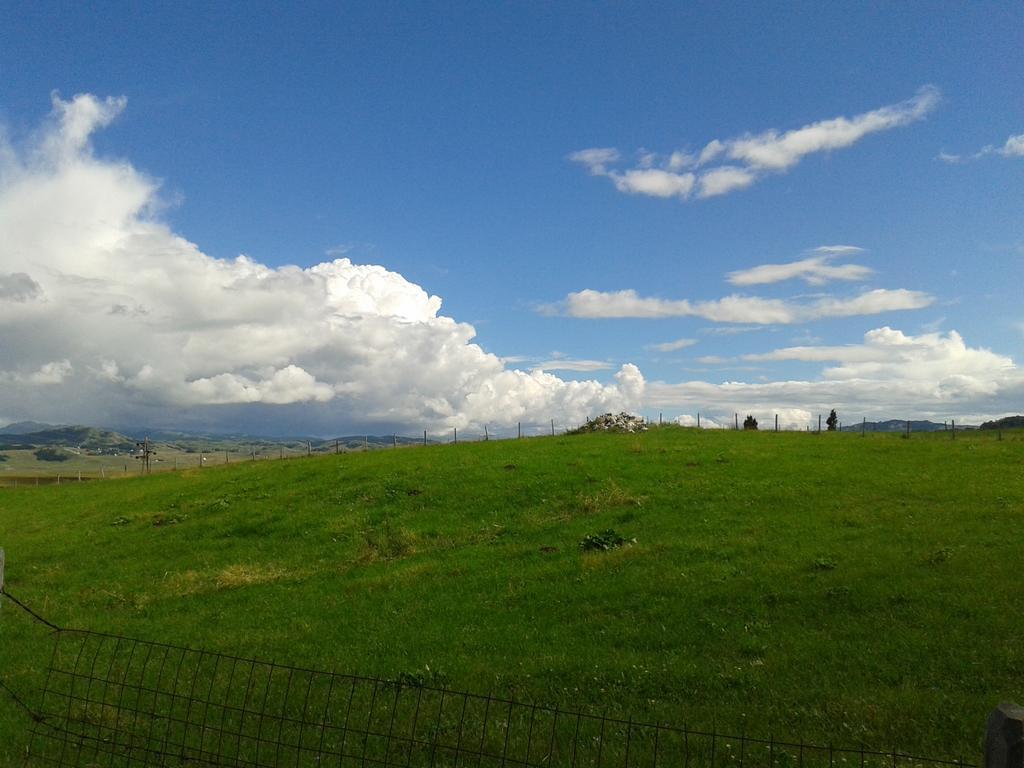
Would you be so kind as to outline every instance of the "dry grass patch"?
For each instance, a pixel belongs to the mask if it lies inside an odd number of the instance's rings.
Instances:
[[[626,490],[613,481],[607,481],[597,493],[593,494],[580,493],[578,497],[578,505],[580,510],[586,514],[596,514],[611,508],[632,507],[642,507],[646,500],[646,496],[636,495]]]
[[[285,569],[273,565],[248,563],[231,565],[219,570],[207,570],[203,571],[191,570],[167,574],[165,580],[167,590],[176,596],[188,596],[218,590],[232,589],[276,582],[288,575]]]

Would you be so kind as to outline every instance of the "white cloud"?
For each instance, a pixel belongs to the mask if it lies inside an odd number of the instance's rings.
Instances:
[[[699,342],[695,339],[687,338],[683,338],[674,341],[647,345],[646,349],[662,352],[672,352],[687,348],[695,345]]]
[[[640,296],[632,289],[609,292],[586,289],[568,295],[561,305],[566,315],[579,318],[655,318],[693,316],[716,322],[747,324],[790,324],[828,318],[877,314],[883,312],[923,308],[933,303],[934,298],[922,292],[903,289],[874,289],[850,298],[823,297],[807,302],[736,295],[708,301],[672,300]]]
[[[685,198],[689,196],[694,186],[696,179],[692,173],[678,174],[658,169],[633,169],[620,174],[612,172],[607,174],[612,178],[617,188],[623,192],[664,198],[677,197]]]
[[[697,362],[703,365],[720,365],[729,362],[728,358],[718,355],[707,355],[696,358],[696,362]]]
[[[748,169],[735,166],[722,166],[700,174],[700,188],[699,197],[704,198],[727,194],[730,192],[743,189],[753,184],[757,177],[755,173]]]
[[[774,283],[796,278],[801,279],[811,285],[821,285],[834,280],[861,281],[868,279],[874,274],[874,269],[853,263],[836,265],[828,263],[842,252],[834,249],[849,249],[854,247],[840,246],[824,246],[814,250],[820,254],[796,261],[778,264],[765,264],[742,270],[730,272],[727,276],[728,281],[735,285],[745,286]]]
[[[1010,135],[1002,146],[988,145],[970,155],[963,155],[948,153],[942,150],[935,159],[951,164],[960,164],[968,161],[977,160],[988,156],[995,155],[1006,157],[1024,157],[1024,134]]]
[[[27,372],[16,370],[0,371],[0,382],[7,384],[36,386],[61,384],[69,377],[73,370],[70,360],[51,361],[43,364],[37,369]]]
[[[356,264],[343,257],[308,268],[267,266],[244,256],[231,260],[213,259],[159,221],[158,184],[126,163],[94,158],[88,137],[123,111],[126,100],[79,95],[66,102],[55,97],[52,117],[32,147],[21,153],[0,141],[0,371],[6,385],[0,389],[0,411],[7,417],[124,424],[132,420],[171,425],[190,419],[205,426],[262,427],[276,418],[281,429],[332,431],[356,421],[431,429],[548,420],[577,423],[591,413],[639,407],[645,382],[636,366],[623,365],[612,383],[566,381],[543,371],[512,370],[473,342],[474,328],[439,314],[442,300],[381,266]]]
[[[605,361],[589,360],[577,360],[566,358],[558,358],[539,363],[535,367],[536,370],[564,370],[582,372],[588,372],[611,369],[613,365]]]
[[[575,152],[569,155],[569,160],[579,163],[587,167],[593,175],[604,175],[607,173],[606,166],[619,160],[620,156],[619,150],[612,148],[590,148]]]
[[[1024,156],[1024,134],[1011,135],[999,151],[999,154],[1009,157],[1017,157]]]
[[[986,417],[1019,411],[1019,404],[1024,394],[1024,373],[1011,358],[982,348],[969,347],[957,332],[910,335],[886,326],[867,332],[861,345],[789,347],[743,358],[756,361],[793,360],[828,363],[815,379],[750,383],[694,381],[676,384],[648,382],[648,406],[665,409],[676,408],[689,412],[696,407],[711,414],[750,413],[764,420],[785,409],[799,409],[808,414],[826,413],[833,407],[854,421],[862,417],[960,419],[969,415]]]
[[[697,155],[683,150],[672,151],[657,168],[658,156],[648,152],[643,153],[637,167],[623,170],[609,168],[622,158],[615,148],[592,148],[573,153],[568,159],[586,166],[592,175],[609,177],[620,191],[632,194],[688,199],[696,188],[700,198],[722,195],[748,187],[768,173],[785,173],[810,154],[847,148],[870,134],[905,126],[922,119],[937,106],[940,99],[939,90],[933,86],[924,86],[910,99],[850,117],[838,117],[813,123],[784,132],[770,130],[723,140],[713,138]],[[709,168],[714,163],[723,163]]]

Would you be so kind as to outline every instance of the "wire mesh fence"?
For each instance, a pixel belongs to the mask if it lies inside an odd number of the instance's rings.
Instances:
[[[945,766],[973,767],[961,760],[943,760],[862,749],[842,749],[721,734],[558,709],[428,685],[417,679],[384,680],[295,667],[202,650],[87,631],[61,629],[54,632],[54,646],[39,710],[35,715],[29,752],[30,764],[75,767],[182,766],[231,766],[235,768],[305,768],[361,766],[416,768],[428,766],[614,768],[670,766],[714,768],[926,768]]]

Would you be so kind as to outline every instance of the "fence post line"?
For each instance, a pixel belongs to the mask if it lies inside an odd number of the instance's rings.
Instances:
[[[734,413],[734,428],[737,432],[739,430],[738,419],[738,413]]]
[[[427,444],[427,430],[424,430],[423,443],[425,447]]]
[[[861,436],[865,438],[866,428],[866,417],[862,417],[862,431]]]
[[[985,757],[984,768],[1024,768],[1024,708],[1014,703],[1004,702],[994,709],[987,718],[985,744]]]
[[[551,419],[551,435],[554,436],[555,434],[554,421],[555,420]]]
[[[951,439],[955,439],[956,430],[955,423],[955,419],[951,421]]]
[[[517,439],[521,439],[522,436],[521,431],[521,421],[517,423]]]
[[[453,443],[457,445],[457,427],[453,427]]]
[[[775,430],[776,434],[779,430],[779,423],[778,414],[775,414],[774,420],[775,422]]]
[[[698,412],[697,415],[697,427],[700,428],[701,426],[700,412]]]
[[[486,424],[484,425],[485,433],[485,441],[489,441],[489,437],[488,428]]]

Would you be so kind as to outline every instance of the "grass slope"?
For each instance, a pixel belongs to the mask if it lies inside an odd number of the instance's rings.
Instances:
[[[1019,433],[916,437],[745,433],[664,428],[637,436],[605,434],[469,444],[244,464],[113,481],[0,491],[0,546],[7,548],[7,587],[54,622],[351,673],[394,677],[406,672],[462,689],[656,720],[780,737],[976,757],[986,714],[998,700],[1024,696],[1020,561],[1024,532],[1024,437]],[[49,648],[45,633],[7,605],[0,617],[1,676],[20,692],[40,686]],[[25,748],[26,720],[8,699],[0,697],[0,765],[17,765]],[[610,527],[637,543],[608,552],[581,553],[579,540]]]

